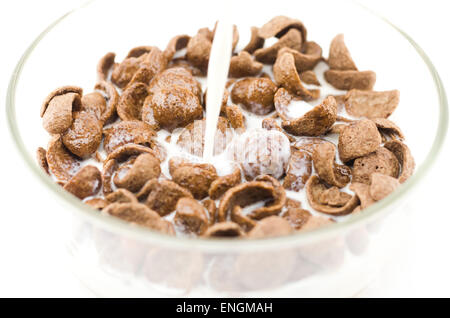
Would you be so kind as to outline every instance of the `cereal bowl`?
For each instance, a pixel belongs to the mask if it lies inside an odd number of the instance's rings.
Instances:
[[[67,221],[59,226],[68,226],[67,244],[75,274],[92,290],[102,296],[199,296],[274,296],[297,297],[354,295],[366,286],[383,266],[406,244],[398,235],[407,230],[407,217],[405,206],[407,199],[432,165],[443,143],[447,127],[447,101],[438,74],[425,54],[411,38],[387,21],[357,5],[343,1],[290,2],[240,3],[231,1],[214,7],[206,1],[190,3],[179,1],[155,5],[147,2],[127,2],[127,6],[104,1],[96,1],[63,16],[48,27],[31,45],[19,62],[11,80],[7,100],[8,120],[17,146],[31,170],[67,211]],[[312,231],[280,237],[238,241],[231,239],[210,240],[202,238],[174,237],[129,224],[119,219],[105,216],[88,207],[56,184],[35,163],[35,150],[49,140],[36,111],[30,111],[30,105],[40,105],[48,92],[61,85],[73,83],[87,89],[94,87],[96,80],[95,70],[98,59],[110,50],[124,57],[130,48],[140,45],[155,45],[163,48],[174,34],[193,34],[204,26],[213,27],[216,20],[226,14],[228,9],[229,19],[238,26],[242,39],[237,46],[245,46],[251,25],[262,25],[276,15],[292,16],[294,11],[307,27],[309,37],[320,43],[326,55],[331,39],[338,33],[344,33],[351,52],[361,69],[373,69],[379,76],[375,87],[379,91],[397,88],[401,93],[400,104],[392,117],[402,128],[416,161],[416,172],[392,194],[356,215],[347,216],[335,224]],[[411,79],[411,69],[420,80]]]

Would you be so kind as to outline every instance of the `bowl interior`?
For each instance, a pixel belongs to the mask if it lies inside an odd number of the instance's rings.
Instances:
[[[126,55],[130,48],[141,45],[154,45],[163,49],[171,37],[180,34],[195,34],[200,27],[213,27],[216,20],[225,15],[238,26],[240,37],[238,49],[245,46],[249,38],[251,25],[260,26],[276,15],[286,15],[302,20],[308,29],[308,39],[320,43],[326,58],[331,39],[339,33],[344,33],[347,46],[360,70],[374,70],[377,74],[376,90],[400,89],[401,95],[400,105],[391,117],[401,128],[406,136],[406,142],[411,149],[419,169],[427,165],[426,161],[438,132],[440,111],[439,105],[440,101],[433,78],[422,58],[408,40],[390,25],[361,7],[345,1],[230,1],[217,3],[209,1],[168,1],[164,2],[138,1],[116,2],[108,1],[96,1],[73,12],[61,21],[42,38],[29,56],[21,72],[15,91],[15,124],[19,133],[18,137],[23,141],[25,154],[30,161],[34,161],[35,153],[38,146],[46,147],[49,137],[43,128],[39,114],[41,104],[47,93],[59,86],[68,85],[82,86],[86,94],[92,90],[96,82],[96,63],[107,52],[116,52],[118,62]]]

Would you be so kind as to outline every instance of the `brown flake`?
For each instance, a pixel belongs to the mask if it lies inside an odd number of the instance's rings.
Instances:
[[[345,215],[351,213],[356,207],[359,203],[358,197],[354,196],[349,199],[345,205],[338,207],[326,204],[322,204],[321,201],[323,202],[323,197],[321,198],[324,192],[329,189],[326,185],[321,182],[318,176],[311,176],[306,185],[306,192],[308,201],[312,208],[320,212],[332,215]]]
[[[326,81],[336,88],[342,90],[350,90],[354,89],[363,90],[372,90],[373,87],[376,81],[376,74],[372,71],[360,71],[348,70],[344,71],[338,70],[328,70],[324,73]]]
[[[354,161],[353,170],[353,182],[357,182],[361,183],[370,184],[370,178],[373,173],[380,173],[395,178],[399,176],[400,167],[399,162],[396,157],[392,152],[387,149],[383,147],[379,147],[376,151],[369,154],[365,156],[358,158]]]
[[[350,182],[351,170],[350,168],[344,165],[340,165],[335,162],[335,158],[336,148],[333,143],[323,143],[316,146],[312,155],[315,170],[319,177],[328,184],[339,188],[343,188],[347,184]]]
[[[346,126],[342,131],[339,136],[338,148],[340,157],[343,162],[347,162],[353,159],[364,156],[376,150],[381,145],[381,136],[374,122],[365,119],[363,120],[357,121]]]
[[[245,78],[235,83],[231,91],[231,99],[233,103],[239,104],[249,111],[258,115],[265,115],[271,112],[274,108],[274,96],[277,90],[277,86],[269,79],[265,78]]]
[[[330,45],[329,55],[328,62],[330,69],[337,70],[358,70],[344,42],[344,35],[339,33],[332,41]]]
[[[357,89],[351,89],[345,96],[345,108],[348,114],[355,117],[378,118],[388,118],[398,106],[400,94],[398,90],[386,91],[380,92],[359,90]]]
[[[83,199],[90,196],[96,195],[99,191],[102,185],[101,173],[96,167],[88,165],[82,168],[65,184],[64,189],[74,195],[80,199]]]

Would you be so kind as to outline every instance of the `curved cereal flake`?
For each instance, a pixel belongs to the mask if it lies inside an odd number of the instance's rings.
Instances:
[[[257,181],[261,181],[266,182],[270,184],[274,187],[276,196],[270,203],[261,208],[254,210],[248,214],[249,217],[254,219],[259,220],[268,216],[276,214],[279,214],[285,205],[287,200],[287,196],[285,190],[278,180],[273,177],[269,175],[261,175],[254,179]]]
[[[226,116],[229,121],[231,125],[234,129],[245,129],[245,117],[239,107],[235,105],[228,105],[230,106],[226,106],[225,111]]]
[[[389,195],[393,192],[400,186],[400,182],[395,178],[383,174],[377,173],[373,173],[371,176],[371,182],[369,191],[371,196],[374,200],[379,201],[383,199]]]
[[[150,52],[156,47],[150,46],[139,46],[132,48],[128,53],[126,57],[127,58],[136,58],[140,57],[145,54]]]
[[[141,116],[143,104],[145,99],[148,95],[148,86],[143,83],[134,83],[125,89],[120,97],[117,107],[117,112],[121,120],[126,121],[141,120]]]
[[[187,152],[198,157],[202,157],[203,153],[204,144],[205,126],[205,120],[197,120],[192,123],[186,126],[181,133],[177,141],[177,145]],[[223,117],[219,117],[215,138],[214,153],[216,155],[223,153],[227,146],[232,140],[233,136],[228,129],[229,124],[227,120]]]
[[[103,192],[105,196],[113,192],[112,181],[112,177],[114,173],[118,167],[118,162],[114,159],[110,159],[112,160],[105,160],[105,162],[103,166],[102,174]]]
[[[174,168],[172,172],[171,171],[172,180],[179,185],[189,190],[196,199],[200,200],[208,196],[208,191],[210,187],[212,182],[218,178],[216,170],[214,166],[209,164],[199,164],[185,163]]]
[[[277,216],[270,216],[258,222],[250,232],[248,233],[248,237],[252,239],[264,238],[275,237],[283,236],[291,234],[294,232],[291,226],[288,221],[281,217]]]
[[[170,131],[178,127],[183,127],[193,122],[194,120],[202,118],[203,114],[203,109],[197,96],[189,90],[175,85],[170,88],[162,88],[150,95],[145,99],[142,111],[142,117],[143,121],[151,125],[156,123],[161,127]]]
[[[209,225],[213,225],[215,223],[217,208],[215,201],[211,199],[206,199],[201,202],[204,208],[208,211],[209,217]]]
[[[272,64],[276,61],[279,51],[284,48],[289,48],[294,50],[300,52],[302,48],[302,37],[300,32],[295,29],[291,29],[276,42],[276,43],[269,47],[257,49],[254,53],[255,59],[260,62],[266,64]]]
[[[105,196],[106,201],[107,200],[108,204],[115,203],[138,203],[138,201],[134,194],[129,191],[125,189],[117,189],[117,190]]]
[[[283,120],[287,120],[292,119],[288,114],[289,113],[288,108],[288,107],[292,100],[298,100],[284,88],[279,88],[276,92],[274,96],[274,105],[278,116]]]
[[[163,180],[153,179],[148,181],[137,195],[139,200],[145,200],[145,204],[150,208],[154,210],[162,216],[166,215],[175,210],[176,205],[179,199],[184,197],[193,198],[192,194],[186,189],[180,186],[176,183],[172,181],[168,180]]]
[[[229,76],[233,78],[237,78],[249,76],[255,76],[259,74],[263,68],[263,64],[260,63],[253,60],[252,56],[246,51],[242,51],[237,55],[232,57],[230,63]]]
[[[81,106],[80,111],[82,111],[89,112],[94,114],[98,120],[102,120],[102,115],[106,110],[106,102],[103,96],[98,92],[93,92],[83,96],[81,99]]]
[[[51,99],[42,116],[43,120],[43,127],[51,134],[59,134],[64,132],[72,125],[73,117],[72,113],[74,109],[79,109],[81,105],[80,95],[76,93],[66,93],[64,94],[55,96]]]
[[[300,118],[289,120],[284,120],[282,123],[282,127],[289,133],[298,136],[319,136],[325,134],[332,126],[335,123],[337,114],[337,105],[333,96],[329,96],[319,105],[315,107],[310,111],[306,113]]]
[[[291,53],[293,55],[294,59],[295,66],[298,72],[304,72],[309,70],[313,70],[316,66],[322,59],[322,48],[315,42],[310,42],[304,43],[302,52],[297,50],[289,48],[284,48],[278,53],[280,54],[283,52]]]
[[[400,141],[396,140],[392,140],[385,143],[384,147],[391,151],[395,155],[399,162],[401,166],[401,171],[400,175],[398,179],[400,183],[404,183],[413,173],[415,168],[415,162],[409,148],[405,144]]]
[[[376,125],[380,132],[383,136],[389,137],[392,139],[404,139],[405,137],[403,133],[399,127],[393,122],[387,119],[383,118],[375,118],[371,120],[376,124]]]
[[[201,235],[207,230],[208,226],[208,218],[205,212],[204,208],[199,202],[194,199],[190,198],[182,198],[177,201],[176,207],[176,212],[174,218],[174,224],[182,231],[186,233],[191,234]]]
[[[268,176],[263,176],[257,181],[248,182],[236,186],[228,190],[221,199],[218,209],[218,220],[223,221],[227,219],[227,217],[235,206],[245,207],[260,201],[267,201],[266,206],[251,211],[247,216],[253,219],[257,220],[280,213],[286,201],[286,194],[282,186],[278,182],[277,180]]]
[[[124,188],[132,192],[138,192],[144,185],[148,180],[159,177],[161,172],[160,163],[159,159],[152,154],[147,153],[143,153],[138,156],[134,161],[130,167],[126,169],[125,173],[122,176],[119,169],[119,173],[115,175],[114,180],[114,184],[119,188]]]
[[[339,139],[338,146],[340,159],[344,162],[347,162],[353,159],[364,156],[376,150],[381,145],[381,136],[375,123],[370,120],[365,119],[363,120],[357,121],[346,126],[339,135]]]
[[[330,185],[342,188],[350,182],[351,170],[350,168],[344,165],[340,165],[335,162],[335,158],[336,148],[332,143],[324,143],[316,146],[313,153],[313,157],[314,167],[316,172],[323,181]]]
[[[304,151],[299,150],[295,150],[291,152],[291,154],[286,171],[286,176],[283,183],[284,188],[294,191],[299,191],[303,189],[312,172],[312,160],[311,155]]]
[[[311,70],[306,70],[308,71],[304,71],[301,73],[299,75],[301,81],[307,84],[319,86],[321,86],[320,82],[319,82],[315,73]]]
[[[244,78],[235,83],[231,91],[231,99],[233,103],[242,105],[247,110],[258,115],[265,115],[271,112],[274,108],[274,96],[277,90],[277,86],[270,79],[264,78]]]
[[[102,93],[106,101],[106,108],[102,115],[101,121],[106,124],[111,122],[115,117],[117,104],[119,100],[119,95],[116,89],[111,83],[102,81],[104,82],[99,82],[95,85],[95,89]]]
[[[348,70],[344,71],[338,70],[328,70],[324,73],[326,81],[334,87],[341,90],[350,90],[354,89],[363,90],[372,90],[375,84],[376,80],[376,76],[375,72],[371,71],[360,71]]]
[[[90,112],[83,112],[74,112],[72,125],[61,135],[62,141],[67,148],[74,154],[81,158],[91,155],[97,151],[102,139],[102,131],[103,123],[98,119],[96,115]]]
[[[234,237],[240,237],[244,236],[244,233],[238,224],[228,221],[220,222],[215,224],[208,228],[204,235],[206,237],[220,238],[227,237],[229,238]]]
[[[174,234],[173,227],[168,225],[166,220],[161,219],[161,217],[154,211],[153,211],[146,206],[142,204],[138,203],[114,203],[109,205],[101,211],[102,213],[116,217],[117,217],[125,221],[140,225],[148,228],[154,230],[159,231],[166,234]]]
[[[82,168],[64,185],[64,189],[72,194],[82,200],[87,197],[96,195],[99,191],[102,185],[101,172],[96,167],[88,165]]]
[[[268,130],[260,129],[251,130],[240,136],[229,150],[232,154],[235,162],[239,163],[246,179],[251,180],[260,175],[270,175],[276,178],[280,178],[284,174],[290,155],[290,143],[287,137],[282,133],[275,130]]]
[[[109,72],[115,63],[115,60],[116,54],[112,52],[108,52],[110,53],[105,54],[99,61],[97,65],[97,80],[100,81],[107,81]]]
[[[244,47],[243,51],[245,51],[251,54],[258,49],[262,48],[264,46],[265,40],[265,39],[259,36],[259,28],[253,26],[252,28],[251,26],[251,37],[248,44]]]
[[[77,95],[82,96],[83,92],[82,88],[75,86],[64,86],[56,89],[51,92],[45,99],[41,107],[40,112],[40,117],[43,117],[49,105],[53,98],[59,96],[71,93],[73,93]]]
[[[207,27],[202,28],[198,29],[197,34],[200,34],[205,37],[210,41],[212,42],[214,37],[215,29],[214,27],[214,30],[212,30]]]
[[[150,146],[156,134],[150,126],[143,122],[137,121],[121,121],[114,124],[110,127],[103,130],[105,136],[103,144],[105,151],[109,154],[118,148],[126,144],[138,144],[146,146]]]
[[[295,29],[299,30],[302,36],[302,40],[306,42],[307,36],[307,31],[303,23],[299,20],[291,18],[284,16],[276,16],[269,21],[260,28],[258,34],[261,38],[266,39],[270,38],[275,36],[279,38],[283,35],[287,33],[291,29]]]
[[[330,69],[337,70],[358,70],[345,44],[344,39],[344,35],[339,33],[332,41],[330,45],[329,55],[328,62]]]
[[[70,180],[78,171],[80,167],[80,160],[68,151],[66,147],[62,143],[60,136],[55,136],[49,143],[46,156],[49,169],[54,176],[60,181],[66,182]]]
[[[187,47],[189,41],[190,41],[191,37],[188,35],[182,34],[184,35],[178,35],[172,38],[167,45],[165,50],[164,51],[165,56],[167,60],[171,60],[177,51],[181,50]]]
[[[119,147],[110,153],[105,160],[105,162],[114,159],[122,162],[128,160],[132,156],[137,156],[143,153],[149,153],[155,156],[161,161],[165,161],[165,154],[161,150],[156,148],[152,145],[154,148],[144,146],[136,144],[129,143]]]
[[[100,198],[94,198],[84,201],[85,204],[96,210],[101,210],[105,208],[109,203],[104,199]]]
[[[327,193],[331,195],[324,198],[323,194],[328,190],[327,186],[321,182],[318,176],[311,176],[306,185],[306,193],[308,201],[312,208],[320,212],[332,215],[343,215],[351,213],[354,209],[359,203],[357,196],[354,196],[347,200],[347,202],[342,206],[335,206],[334,202],[336,191],[332,192],[328,191]],[[346,193],[338,191],[338,195],[337,198],[340,199],[341,195],[345,196]],[[320,202],[329,202],[334,205],[324,204]]]
[[[354,182],[350,185],[350,190],[352,190],[358,198],[361,204],[360,206],[361,210],[363,210],[375,203],[375,201],[370,194],[370,186],[366,184],[362,183]],[[358,211],[353,211],[356,212]]]
[[[353,177],[352,181],[361,183],[370,184],[370,178],[371,174],[376,173],[381,173],[392,177],[397,178],[399,174],[400,168],[399,162],[393,153],[387,149],[383,147],[379,147],[376,151],[369,154],[365,156],[358,158],[354,161],[353,168]]]
[[[372,119],[375,118],[388,118],[398,106],[400,94],[398,90],[386,91],[380,92],[359,90],[357,89],[351,89],[345,96],[345,108],[348,114],[355,117],[364,117]]]
[[[273,72],[275,81],[279,86],[283,87],[290,92],[290,93],[300,97],[305,100],[313,100],[318,98],[321,92],[317,90],[309,90],[305,88],[301,82],[299,75],[296,69],[293,55],[290,52],[282,51],[278,56],[275,63],[273,67]]]
[[[210,40],[206,36],[202,34],[197,34],[189,40],[187,45],[186,58],[191,64],[199,69],[204,73],[206,73],[208,66],[209,58],[212,44]]]
[[[168,61],[163,51],[156,47],[151,47],[148,52],[138,57],[139,67],[133,75],[127,85],[130,85],[134,83],[141,82],[147,84],[149,84],[153,77],[164,70],[167,67]]]
[[[240,206],[236,206],[232,209],[230,217],[231,221],[235,222],[236,223],[246,232],[250,231],[257,223],[258,222],[250,218],[242,213],[242,209]]]
[[[161,89],[169,89],[175,86],[181,87],[186,89],[192,92],[201,102],[202,95],[202,91],[201,84],[195,79],[191,73],[184,68],[180,67],[173,67],[175,68],[168,69],[155,76],[155,77],[150,84],[148,89],[150,94],[154,94]]]
[[[233,172],[231,174],[219,177],[211,183],[211,185],[208,191],[209,197],[214,200],[216,200],[220,198],[226,191],[235,186],[241,183],[242,178],[240,169],[239,168],[235,168]]]
[[[138,58],[134,57],[130,57],[125,59],[119,64],[115,64],[112,70],[111,76],[111,80],[114,84],[120,88],[123,88],[129,83],[136,72],[140,67],[140,62]]]
[[[49,176],[50,174],[49,168],[46,156],[46,152],[47,153],[45,149],[41,147],[39,147],[36,152],[36,156],[37,162],[40,168],[41,167]]]

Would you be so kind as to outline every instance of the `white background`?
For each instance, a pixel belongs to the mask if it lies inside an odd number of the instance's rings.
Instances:
[[[22,53],[35,37],[50,23],[67,11],[84,2],[79,0],[47,0],[33,1],[18,0],[14,1],[0,1],[0,31],[1,39],[0,62],[0,138],[1,143],[0,158],[0,297],[93,297],[78,281],[68,269],[62,243],[54,231],[50,231],[52,215],[63,213],[50,194],[33,178],[12,144],[5,120],[4,102],[9,79],[13,69]],[[410,239],[409,256],[393,283],[387,287],[376,282],[361,296],[398,297],[419,296],[423,297],[442,296],[450,297],[450,206],[448,198],[450,194],[450,152],[447,139],[446,145],[437,163],[411,202],[412,235]],[[448,33],[450,29],[449,2],[444,0],[412,1],[366,0],[361,2],[381,13],[410,35],[418,42],[429,56],[439,72],[446,87],[450,87],[450,55]]]

